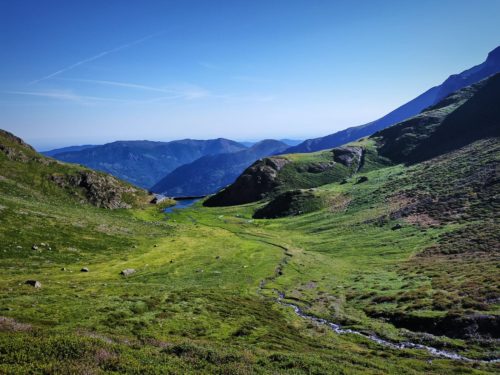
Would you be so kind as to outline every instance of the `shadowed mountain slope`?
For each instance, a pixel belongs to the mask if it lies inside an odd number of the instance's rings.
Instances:
[[[285,153],[297,153],[312,152],[338,146],[372,134],[389,126],[419,113],[426,108],[436,104],[454,91],[475,83],[493,74],[500,72],[500,47],[498,47],[488,54],[486,61],[480,64],[458,74],[451,75],[440,85],[433,87],[409,102],[401,106],[378,120],[359,126],[353,127],[319,138],[309,139],[296,146],[288,148]]]
[[[81,164],[94,169],[106,172],[143,188],[149,188],[168,173],[179,166],[193,161],[203,156],[224,153],[236,152],[247,148],[236,142],[221,138],[211,140],[194,140],[188,139],[169,142],[135,141],[119,141],[74,152],[56,153],[53,158],[63,161]]]

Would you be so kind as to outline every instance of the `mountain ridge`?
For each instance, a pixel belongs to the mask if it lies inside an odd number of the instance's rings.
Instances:
[[[479,81],[500,71],[500,46],[489,52],[485,61],[460,73],[451,75],[442,83],[429,89],[415,98],[397,108],[386,115],[374,121],[358,126],[348,128],[326,136],[307,140],[296,146],[288,148],[284,153],[297,153],[312,152],[334,147],[368,136],[391,125],[404,120],[419,113],[426,108],[438,102],[446,96],[459,89]]]
[[[202,156],[219,153],[240,151],[247,147],[229,139],[219,138],[210,140],[196,140],[188,139],[166,142],[140,140],[134,141],[117,141],[79,151],[53,154],[53,158],[67,162],[81,164],[90,168],[106,172],[142,188],[148,188],[172,170],[181,165],[195,160]]]

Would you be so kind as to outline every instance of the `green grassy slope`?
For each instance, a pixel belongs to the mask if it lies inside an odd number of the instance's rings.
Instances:
[[[436,243],[465,225],[451,221],[438,226],[421,226],[412,218],[391,219],[391,211],[401,209],[404,202],[392,197],[397,191],[414,188],[419,172],[439,176],[431,166],[372,168],[366,163],[368,181],[357,184],[359,176],[318,188],[319,193],[330,197],[328,206],[305,215],[273,220],[253,220],[252,216],[262,203],[226,208],[207,208],[198,203],[194,207],[166,216],[155,207],[146,206],[130,209],[105,210],[81,201],[86,195],[82,187],[61,188],[44,178],[53,174],[71,175],[81,170],[74,166],[3,158],[0,183],[0,373],[225,373],[342,374],[493,373],[496,365],[433,358],[423,350],[397,350],[381,346],[358,335],[340,335],[295,315],[292,309],[276,303],[276,289],[285,293],[287,300],[299,304],[310,313],[334,319],[348,326],[395,340],[410,339],[443,347],[472,357],[487,358],[495,357],[493,344],[461,338],[449,339],[411,334],[379,318],[382,311],[387,318],[401,311],[431,315],[444,313],[435,308],[412,306],[411,300],[400,296],[425,289],[429,296],[422,304],[433,300],[440,287],[433,285],[435,271],[413,255],[426,249],[431,256]],[[484,163],[484,149],[494,156],[498,151],[488,144],[476,144],[460,156],[443,160],[441,169],[456,176],[468,172],[462,168],[471,155],[476,155],[477,163]],[[485,261],[464,277],[480,277]],[[489,215],[488,206],[474,208],[474,215]],[[487,315],[497,315],[498,305],[488,303]],[[39,289],[23,283],[29,279],[38,280],[43,285]],[[132,267],[136,272],[126,278],[118,273]],[[390,230],[396,221],[404,224],[401,230]],[[378,300],[386,295],[394,297],[396,302]],[[450,160],[458,165],[450,173]],[[22,150],[30,158],[38,155]],[[465,267],[456,265],[456,273]],[[79,272],[85,266],[90,272]]]
[[[0,192],[22,198],[34,197],[51,199],[55,202],[63,201],[70,202],[74,205],[91,204],[98,207],[111,208],[122,208],[137,207],[147,203],[153,198],[145,191],[116,179],[109,175],[91,170],[80,166],[60,162],[37,153],[33,148],[14,135],[0,129]]]
[[[379,156],[373,140],[362,140],[364,141],[351,143],[345,147],[340,147],[330,150],[304,154],[291,154],[269,157],[258,161],[244,171],[242,175],[232,184],[209,198],[204,202],[204,206],[225,206],[255,202],[267,198],[272,198],[281,193],[296,189],[308,189],[335,182],[339,182],[355,174],[360,170],[368,170],[392,164],[389,160]]]

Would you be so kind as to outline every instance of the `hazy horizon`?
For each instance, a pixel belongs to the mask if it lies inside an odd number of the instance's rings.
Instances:
[[[296,1],[292,3],[283,1],[245,3],[225,1],[213,5],[202,1],[172,2],[151,1],[146,5],[89,1],[77,4],[52,1],[3,2],[0,6],[0,25],[3,48],[0,94],[0,127],[19,135],[39,150],[82,144],[101,144],[118,140],[140,140],[167,141],[186,138],[205,139],[222,137],[242,141],[275,138],[303,139],[321,136],[349,127],[373,121],[456,73],[481,63],[498,44],[497,19],[500,9],[500,2],[484,0],[473,3],[469,1],[402,3],[396,1],[372,2],[360,6],[349,2]]]

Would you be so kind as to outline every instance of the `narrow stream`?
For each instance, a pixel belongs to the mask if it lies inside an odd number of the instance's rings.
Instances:
[[[456,353],[439,349],[426,345],[409,342],[392,342],[381,338],[373,334],[367,334],[354,330],[344,328],[340,325],[322,318],[317,317],[306,313],[297,305],[284,301],[285,297],[284,293],[275,290],[278,294],[276,302],[283,306],[289,307],[293,309],[296,315],[302,318],[313,322],[317,324],[328,326],[333,331],[338,334],[353,334],[361,336],[380,345],[394,349],[404,350],[405,349],[417,349],[424,350],[433,356],[454,360],[458,360],[467,362],[486,363],[500,363],[500,359],[482,360],[473,359],[460,355]],[[178,200],[175,206],[168,207],[163,211],[166,213],[171,213],[176,209],[183,209],[191,206],[201,198],[191,199]],[[262,295],[262,291],[266,283],[271,279],[265,279],[260,282],[257,292]],[[277,273],[288,261],[286,256],[278,268]],[[286,247],[272,243],[266,242],[272,245],[287,251]]]
[[[277,300],[278,303],[284,306],[290,307],[294,310],[295,314],[303,318],[321,325],[326,325],[333,331],[338,334],[355,334],[366,338],[381,345],[395,349],[418,349],[425,350],[434,356],[455,360],[459,360],[468,362],[491,363],[499,363],[500,359],[482,360],[471,359],[452,352],[442,350],[429,346],[408,342],[395,343],[381,338],[375,335],[364,334],[358,331],[343,328],[339,325],[330,321],[305,313],[301,308],[294,304],[282,301],[285,297],[284,293],[278,292],[279,296]]]

